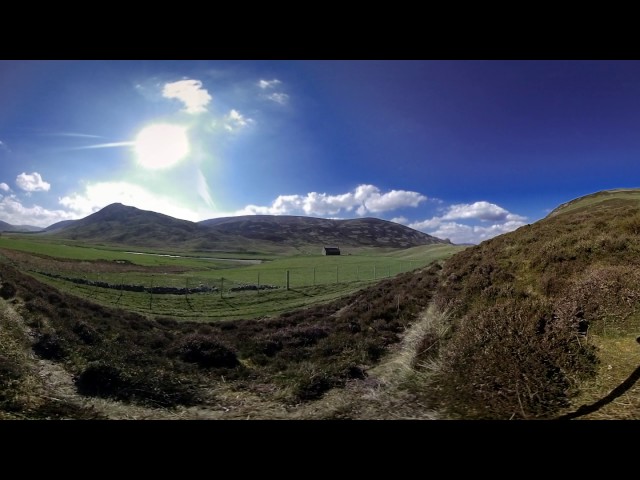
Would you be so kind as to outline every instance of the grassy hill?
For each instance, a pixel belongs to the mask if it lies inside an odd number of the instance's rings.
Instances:
[[[613,189],[593,193],[588,195],[577,198],[559,206],[547,215],[550,217],[569,212],[575,210],[594,207],[603,202],[610,200],[623,200],[640,201],[640,189]]]
[[[306,217],[284,216],[267,216],[263,215],[219,218],[196,223],[177,219],[164,215],[119,204],[112,204],[83,219],[71,222],[55,224],[47,229],[51,236],[86,242],[126,245],[151,248],[174,247],[195,251],[251,252],[289,254],[318,254],[323,246],[327,245],[359,249],[371,247],[393,249],[451,242],[442,240],[393,222],[372,218],[345,220],[334,220]]]
[[[209,227],[213,232],[259,240],[265,240],[287,245],[298,245],[321,246],[327,245],[368,246],[394,248],[406,248],[421,245],[429,245],[437,243],[449,243],[399,224],[374,218],[366,218],[342,220],[323,219],[299,216],[278,216],[256,215],[220,218],[198,222],[201,226]]]
[[[600,376],[600,357],[612,341],[625,343],[637,362],[638,348],[634,340],[640,327],[640,190],[619,190],[602,192],[577,199],[561,206],[544,219],[460,252],[446,263],[434,296],[434,306],[448,317],[446,335],[437,335],[433,331],[424,337],[433,345],[421,362],[437,362],[440,366],[431,377],[430,389],[438,391],[436,403],[453,415],[465,418],[547,418],[572,407],[575,396],[582,395],[585,386]],[[635,419],[640,415],[636,402]]]

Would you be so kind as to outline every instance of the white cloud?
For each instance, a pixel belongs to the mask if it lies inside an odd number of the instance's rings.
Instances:
[[[72,148],[68,150],[76,150],[97,149],[120,147],[132,146],[136,144],[136,142],[128,141],[122,142],[113,142],[97,144]]]
[[[392,222],[400,224],[407,224],[409,221],[406,217],[402,216],[398,217],[395,217],[390,220]]]
[[[0,190],[7,192],[11,190],[7,183],[2,182],[1,184],[0,182]]]
[[[377,186],[371,185],[361,185],[350,192],[337,195],[329,195],[325,193],[310,192],[305,195],[282,195],[277,197],[270,206],[263,206],[249,205],[235,214],[237,215],[258,214],[284,215],[289,214],[299,214],[325,216],[354,211],[361,216],[366,214],[383,212],[405,207],[415,207],[427,198],[419,193],[401,190],[392,190],[382,194]]]
[[[476,202],[472,204],[459,204],[450,206],[444,215],[421,221],[410,223],[409,227],[419,230],[442,239],[448,238],[454,243],[478,243],[498,235],[512,231],[525,224],[526,217],[512,213],[495,204],[484,202]],[[493,225],[471,225],[453,222],[454,219],[473,220],[484,222],[494,221]]]
[[[416,192],[400,190],[393,190],[381,195],[376,187],[375,191],[369,191],[363,199],[363,206],[365,206],[366,210],[375,213],[393,210],[405,207],[416,207],[428,198]]]
[[[224,128],[231,132],[236,131],[249,125],[255,123],[253,119],[246,117],[236,110],[232,109],[224,118],[225,123]]]
[[[75,218],[81,218],[95,212],[112,203],[119,203],[145,210],[149,210],[161,213],[177,218],[195,221],[211,216],[212,212],[208,211],[205,212],[183,207],[177,205],[175,199],[167,196],[158,195],[140,186],[125,182],[102,182],[88,185],[83,193],[78,193],[60,198],[59,203],[72,211]]]
[[[452,222],[446,222],[442,223],[434,230],[422,230],[429,234],[443,239],[448,238],[454,243],[470,243],[477,244],[483,241],[494,237],[498,235],[510,232],[524,225],[524,222],[518,221],[508,221],[503,223],[489,226],[473,226]]]
[[[524,217],[510,213],[505,209],[495,204],[484,201],[479,201],[472,204],[458,204],[450,206],[448,210],[442,218],[444,220],[467,219],[476,219],[484,221],[505,221],[503,220],[513,221],[524,220]]]
[[[71,213],[63,210],[50,210],[37,205],[29,207],[25,206],[13,195],[3,197],[0,201],[0,218],[5,221],[13,225],[28,225],[42,227],[46,227],[60,221],[65,220],[73,219],[77,217]]]
[[[37,172],[33,172],[31,175],[24,172],[17,176],[16,180],[16,184],[23,190],[28,192],[43,191],[49,191],[51,185],[47,182],[43,181],[42,176]]]
[[[270,80],[266,80],[262,79],[258,82],[258,86],[262,89],[267,89],[274,88],[278,85],[282,83],[280,80],[276,79]]]
[[[198,80],[187,79],[179,81],[165,84],[162,93],[163,97],[171,99],[177,99],[184,103],[185,107],[184,111],[191,114],[201,113],[207,111],[206,107],[212,98],[206,89],[202,89],[202,82]]]
[[[264,98],[282,105],[288,104],[289,95],[285,93],[279,92],[275,92],[267,95],[263,95],[263,99]],[[263,90],[272,90],[283,83],[278,79],[268,80],[260,79],[257,85]]]
[[[290,96],[284,93],[277,92],[269,95],[268,94],[266,98],[270,100],[279,104],[284,105],[288,103],[289,97]]]
[[[427,232],[438,228],[442,223],[442,217],[434,217],[427,220],[417,222],[413,222],[408,225],[411,228]]]

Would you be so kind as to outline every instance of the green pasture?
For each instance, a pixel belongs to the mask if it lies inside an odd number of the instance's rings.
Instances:
[[[66,259],[84,261],[92,261],[101,260],[114,262],[124,260],[137,265],[152,267],[173,266],[179,266],[197,269],[208,269],[212,268],[221,269],[242,265],[243,262],[234,262],[234,260],[249,260],[256,259],[256,255],[244,254],[214,253],[210,252],[199,254],[190,251],[186,253],[171,251],[160,251],[152,249],[136,247],[117,249],[112,247],[74,244],[67,241],[62,241],[47,239],[34,239],[5,233],[0,238],[0,248],[5,248],[47,256],[57,259]]]
[[[3,235],[0,239],[0,247],[54,258],[84,261],[126,261],[136,265],[155,268],[145,271],[133,272],[101,271],[97,263],[95,270],[73,271],[74,262],[64,263],[65,271],[51,271],[52,267],[44,261],[41,268],[28,272],[61,290],[104,304],[155,315],[203,319],[259,317],[328,301],[353,292],[371,283],[422,267],[440,259],[447,258],[464,247],[449,245],[430,245],[395,251],[374,251],[336,256],[310,255],[285,256],[250,265],[224,260],[210,260],[186,256],[177,258],[162,256],[130,254],[123,250],[81,245]],[[195,288],[204,286],[212,290],[207,292],[175,295],[128,291],[119,285],[139,285],[149,289],[155,287]],[[82,284],[77,281],[107,282],[112,288]],[[169,266],[179,266],[185,269],[181,274],[162,270]],[[277,287],[278,288],[242,290],[245,285]]]

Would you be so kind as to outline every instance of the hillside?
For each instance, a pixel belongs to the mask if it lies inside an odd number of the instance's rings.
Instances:
[[[547,217],[552,217],[557,215],[584,208],[588,208],[597,207],[597,205],[608,200],[623,200],[640,201],[640,189],[614,189],[610,190],[606,190],[583,196],[565,203],[554,209]]]
[[[402,248],[439,243],[449,243],[399,224],[374,218],[366,218],[342,220],[325,219],[299,216],[278,216],[257,215],[219,218],[199,222],[199,224],[215,232],[258,240],[264,240],[292,245],[336,245]]]
[[[112,204],[83,219],[71,222],[62,222],[48,227],[49,234],[70,239],[95,242],[152,247],[177,247],[195,250],[268,252],[289,253],[319,253],[322,245],[337,245],[341,247],[373,247],[402,248],[439,243],[450,243],[395,223],[373,218],[346,220],[331,220],[308,217],[278,216],[249,216],[212,219],[196,223],[119,204]]]
[[[619,190],[602,192],[577,199],[559,207],[543,220],[468,248],[453,257],[446,263],[434,296],[434,306],[449,318],[446,338],[430,333],[435,346],[422,360],[438,361],[443,366],[431,379],[430,388],[436,389],[441,396],[435,401],[451,415],[466,418],[547,418],[571,407],[576,395],[583,395],[585,386],[599,375],[599,358],[612,341],[621,342],[630,353],[629,363],[621,365],[622,371],[631,372],[637,365],[638,348],[634,341],[640,327],[640,190]],[[640,392],[636,389],[630,401],[632,418],[640,418]]]
[[[0,220],[0,232],[34,232],[42,230],[41,228],[27,225],[12,225],[6,222]]]
[[[436,268],[417,274],[405,273],[324,305],[318,305],[268,318],[206,322],[181,321],[165,317],[154,319],[139,314],[97,304],[54,289],[19,271],[0,257],[0,405],[0,419],[123,419],[248,419],[394,418],[399,412],[419,418],[432,418],[432,412],[399,399],[391,409],[386,401],[367,398],[366,393],[380,382],[366,372],[380,363],[386,353],[398,347],[403,335],[428,304],[436,281]]]
[[[154,212],[146,211],[116,203],[108,206],[82,219],[63,226],[53,234],[76,240],[83,240],[102,241],[112,243],[125,243],[140,245],[161,240],[169,245],[187,241],[200,233],[197,225],[192,222],[176,219],[172,217]]]
[[[44,229],[44,232],[53,232],[70,226],[77,222],[77,220],[64,220],[50,225]]]

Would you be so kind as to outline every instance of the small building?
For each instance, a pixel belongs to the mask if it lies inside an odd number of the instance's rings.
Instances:
[[[341,253],[339,248],[337,247],[329,247],[325,246],[324,248],[323,246],[322,254],[325,255],[340,255]]]

